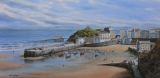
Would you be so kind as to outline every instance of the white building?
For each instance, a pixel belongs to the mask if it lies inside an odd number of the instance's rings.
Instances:
[[[112,39],[111,36],[110,32],[100,31],[99,31],[97,36],[91,37],[86,37],[85,40],[85,44],[99,43],[106,42],[106,41],[110,41]]]
[[[99,43],[100,41],[99,37],[95,36],[96,37],[86,37],[85,40],[85,44],[88,44]]]
[[[76,44],[81,45],[85,43],[85,38],[80,38],[76,39]]]
[[[153,43],[149,41],[138,41],[137,44],[137,51],[140,52],[147,52],[152,51],[150,50],[154,47],[154,43]]]

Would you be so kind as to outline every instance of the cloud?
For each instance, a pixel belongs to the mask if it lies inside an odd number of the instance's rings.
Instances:
[[[1,24],[0,26],[7,27],[14,27],[27,28],[27,26],[32,27],[55,27],[59,26],[64,27],[76,26],[95,25],[114,25],[118,26],[127,25],[138,25],[138,26],[147,24],[154,25],[160,25],[160,18],[157,17],[160,17],[160,1],[158,0],[115,0],[117,1],[111,0],[1,0],[0,3],[0,18]]]

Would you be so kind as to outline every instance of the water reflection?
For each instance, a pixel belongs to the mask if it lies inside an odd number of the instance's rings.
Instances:
[[[42,62],[48,61],[49,60],[53,60],[51,61],[56,60],[63,59],[63,61],[67,61],[71,62],[71,59],[73,61],[77,60],[86,59],[81,61],[82,62],[86,62],[86,61],[95,59],[100,56],[104,56],[104,52],[99,51],[97,50],[83,49],[76,49],[74,50],[66,51],[53,54],[50,56],[45,56],[45,58],[39,59],[34,60],[36,59],[24,59],[24,62],[27,63]]]

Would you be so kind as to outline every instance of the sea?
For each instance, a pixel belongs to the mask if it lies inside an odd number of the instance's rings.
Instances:
[[[33,47],[37,47],[51,45],[57,44],[58,43],[52,41],[48,41],[46,40],[52,39],[54,39],[56,37],[61,37],[65,38],[66,41],[68,37],[69,39],[69,36],[75,32],[77,30],[63,30],[65,29],[61,30],[60,29],[58,30],[0,30],[0,51],[13,50],[17,50],[22,49],[20,50],[27,48]],[[45,39],[46,41],[44,42]]]

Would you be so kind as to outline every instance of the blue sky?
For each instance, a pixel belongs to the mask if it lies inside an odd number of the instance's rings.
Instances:
[[[19,29],[34,28],[46,28],[50,27],[55,28],[79,28],[83,27],[87,25],[98,26],[102,27],[105,26],[133,26],[150,27],[155,26],[159,27],[160,25],[160,0],[0,0],[0,28],[15,28]]]

